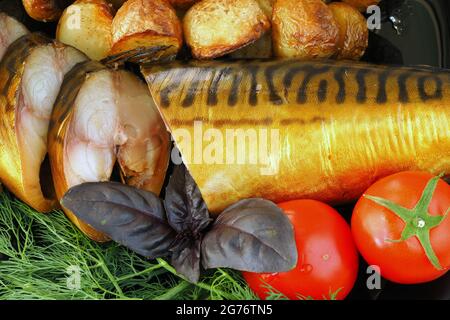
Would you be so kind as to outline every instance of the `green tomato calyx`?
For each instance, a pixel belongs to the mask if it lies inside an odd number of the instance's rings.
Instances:
[[[424,250],[427,257],[434,267],[439,270],[443,270],[438,258],[435,253],[431,244],[430,237],[430,231],[441,224],[446,219],[450,209],[449,207],[443,216],[434,216],[429,214],[428,209],[440,178],[442,176],[435,176],[427,184],[419,200],[413,209],[409,209],[401,206],[394,202],[383,198],[368,195],[364,195],[364,197],[391,211],[405,223],[400,239],[396,240],[387,239],[386,241],[393,242],[402,242],[407,240],[412,237],[416,237],[419,241]]]

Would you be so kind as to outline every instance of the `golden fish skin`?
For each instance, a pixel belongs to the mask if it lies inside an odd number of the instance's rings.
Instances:
[[[85,59],[84,55],[72,47],[68,47],[49,39],[41,34],[28,34],[11,43],[0,63],[0,179],[3,184],[20,199],[38,211],[47,213],[59,205],[53,198],[51,187],[51,179],[43,164],[47,151],[47,137],[48,123],[52,107],[64,75],[73,65]]]
[[[448,71],[423,68],[387,67],[361,63],[329,62],[303,62],[292,60],[270,61],[194,62],[142,67],[142,70],[154,99],[181,152],[190,172],[197,183],[210,210],[217,213],[242,198],[261,197],[277,202],[302,198],[309,198],[335,204],[356,200],[376,179],[404,170],[423,170],[435,174],[450,173],[450,75]],[[238,139],[226,141],[227,131],[249,133],[240,143],[241,153],[248,149],[246,161],[237,162],[238,156],[227,158],[229,149],[237,152]],[[203,143],[203,151],[195,147]],[[266,142],[270,147],[259,149]],[[269,133],[276,133],[272,141]],[[267,134],[259,136],[265,129]]]

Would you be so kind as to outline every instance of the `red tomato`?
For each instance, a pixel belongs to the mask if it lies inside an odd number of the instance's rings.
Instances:
[[[383,277],[394,282],[405,284],[421,283],[433,280],[443,275],[450,266],[450,218],[442,218],[450,206],[450,186],[442,180],[434,179],[436,190],[429,189],[431,203],[424,202],[424,209],[412,211],[421,198],[427,184],[429,188],[433,177],[431,174],[422,172],[402,172],[382,179],[371,186],[356,204],[352,218],[352,231],[357,246],[361,254],[369,264],[378,266]],[[374,198],[366,198],[372,196],[389,200],[393,203],[408,209],[403,215],[408,218],[405,220]],[[435,266],[427,254],[416,233],[426,242],[428,235],[430,247],[429,253],[435,255]],[[393,242],[390,240],[399,240],[402,236],[402,232],[406,237],[405,241]],[[441,270],[437,268],[436,263],[440,264]],[[433,222],[438,225],[431,228]],[[404,231],[407,226],[408,230]]]
[[[298,262],[296,267],[288,272],[269,274],[263,274],[244,272],[244,277],[252,290],[262,299],[267,298],[267,284],[290,299],[303,299],[307,298],[320,299],[342,299],[346,297],[353,287],[356,280],[358,268],[358,257],[349,226],[336,210],[326,204],[312,200],[296,200],[279,204],[290,219],[294,227],[296,243],[298,252]]]

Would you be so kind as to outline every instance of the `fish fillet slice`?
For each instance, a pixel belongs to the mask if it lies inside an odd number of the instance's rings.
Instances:
[[[169,136],[145,84],[128,71],[107,69],[97,62],[87,62],[76,67],[67,78],[67,82],[63,86],[52,116],[52,126],[49,136],[50,159],[58,199],[60,199],[69,188],[86,182],[109,181],[116,163],[119,165],[123,182],[159,194],[164,180],[169,158]],[[77,218],[71,211],[65,209],[66,215],[84,232],[95,241],[108,241],[107,236],[97,231]]]
[[[47,153],[47,136],[52,108],[57,96],[65,74],[76,64],[86,59],[82,53],[75,49],[50,40],[41,35],[31,34],[16,41],[7,51],[0,65],[0,72],[1,76],[0,88],[5,94],[0,100],[1,127],[0,132],[2,139],[0,143],[0,177],[3,183],[18,197],[36,210],[43,212],[48,212],[57,206],[56,200],[50,198],[46,198],[41,187],[41,167]]]
[[[6,51],[10,44],[22,36],[28,33],[28,30],[19,22],[13,18],[5,14],[0,12],[0,62],[3,57]]]
[[[116,160],[114,141],[114,134],[118,125],[118,113],[113,81],[110,70],[103,70],[89,76],[80,90],[75,103],[73,119],[69,125],[64,152],[65,174],[69,188],[84,182],[108,181]]]

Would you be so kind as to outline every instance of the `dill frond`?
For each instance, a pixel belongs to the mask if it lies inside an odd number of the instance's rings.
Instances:
[[[220,269],[208,271],[197,284],[192,284],[177,275],[174,269],[163,259],[149,261],[115,243],[99,244],[92,241],[80,232],[59,210],[48,214],[42,214],[35,211],[15,198],[7,192],[0,192],[0,299],[55,299],[59,300],[74,299],[218,299],[244,300],[257,299],[248,287],[238,271]],[[74,270],[80,274],[78,286],[70,285]]]

